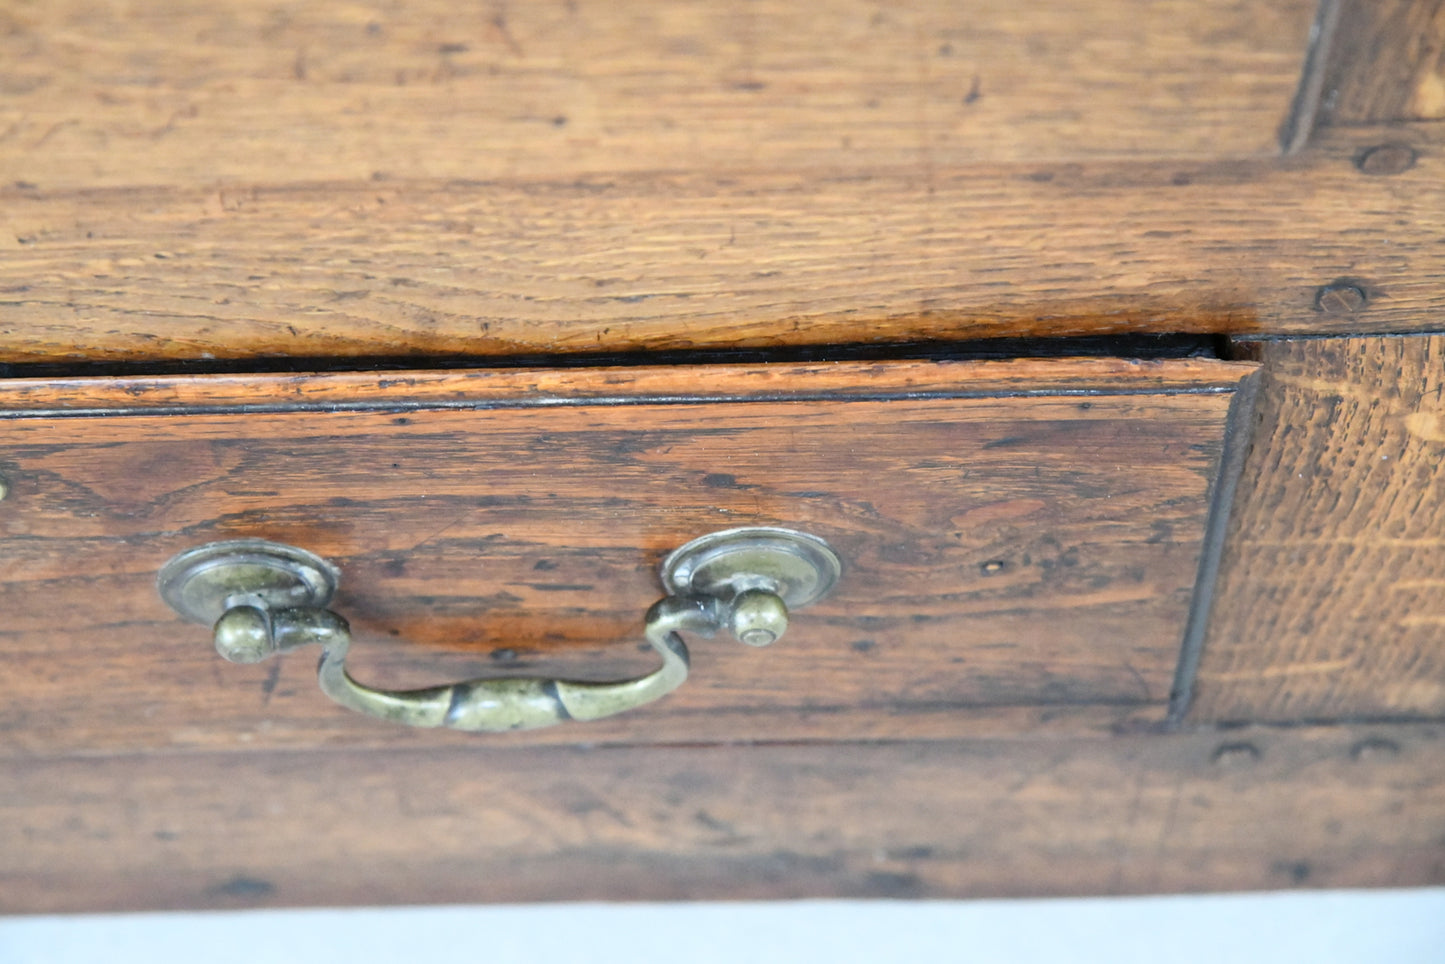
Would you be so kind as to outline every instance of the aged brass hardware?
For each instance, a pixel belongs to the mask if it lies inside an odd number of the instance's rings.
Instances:
[[[783,528],[751,527],[713,533],[687,543],[664,559],[661,576],[667,594],[646,612],[643,634],[662,659],[661,668],[636,679],[602,683],[536,678],[479,679],[407,691],[380,690],[358,683],[346,671],[345,662],[352,640],[347,620],[326,608],[336,592],[341,570],[324,559],[300,548],[262,540],[236,540],[208,544],[179,554],[163,567],[157,580],[160,595],[177,613],[191,621],[213,625],[215,650],[228,661],[250,663],[315,642],[323,647],[317,676],[321,689],[337,703],[364,714],[417,727],[444,727],[473,732],[503,732],[606,717],[653,701],[676,689],[689,675],[689,653],[679,633],[686,631],[709,637],[725,627],[744,643],[759,647],[776,641],[787,628],[789,613],[826,596],[842,573],[838,557],[820,538]]]

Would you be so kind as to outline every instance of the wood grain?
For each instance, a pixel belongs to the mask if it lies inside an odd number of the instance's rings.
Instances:
[[[1398,121],[1424,121],[1445,119],[1445,3],[1440,0],[1340,0],[1339,20],[1324,72],[1319,122],[1326,125],[1354,125]]]
[[[1187,733],[1157,734],[1173,673],[1231,389],[1248,366],[1108,360],[1,380],[0,627],[0,909],[9,912],[488,900],[966,896],[1445,883],[1445,730],[1439,659],[1445,338],[1265,343],[1266,384]],[[449,5],[117,3],[64,0],[0,10],[0,363],[473,356],[1179,331],[1258,335],[1429,331],[1445,307],[1441,130],[1442,96],[1438,0],[1345,3],[1319,73],[1319,126],[1298,155],[1270,156],[1302,59],[1311,3],[865,4],[706,3]],[[333,707],[316,689],[309,655],[253,668],[226,665],[154,598],[153,573],[171,553],[211,539],[252,534],[304,544],[344,564],[343,610],[363,634],[357,676],[404,686],[481,673],[609,676],[650,666],[632,647],[662,554],[701,531],[754,522],[800,526],[828,537],[849,560],[843,587],[770,651],[699,640],[688,686],[633,717],[501,741],[392,729]],[[1291,727],[1208,729],[1257,719]]]
[[[964,8],[943,1],[818,0],[804,7],[780,1],[652,0],[622,4],[552,0],[522,4],[291,2],[169,0],[138,5],[92,0],[57,0],[8,6],[0,18],[0,183],[30,182],[48,189],[147,185],[200,186],[387,178],[567,178],[656,170],[924,168],[999,160],[1043,161],[1094,156],[1219,156],[1274,153],[1275,133],[1300,70],[1312,0],[1254,2],[979,0]]]
[[[1264,366],[1253,447],[1242,476],[1191,715],[1195,721],[1281,721],[1445,716],[1445,658],[1439,644],[1445,616],[1445,336],[1267,342],[1260,347]]]
[[[202,754],[0,762],[0,836],[8,842],[0,877],[0,909],[9,912],[556,900],[655,900],[830,897],[917,898],[1142,893],[1306,887],[1417,886],[1445,883],[1445,736],[1437,725],[1242,731],[1096,740],[1017,740],[935,744],[498,750],[494,748],[238,755]]]
[[[589,180],[466,183],[433,181],[69,192],[1,188],[0,260],[1,361],[500,354],[852,343],[1133,332],[1347,332],[1420,330],[1444,308],[1445,179],[1440,176],[1437,127],[1342,131],[1307,155],[1280,160],[1045,163],[894,173],[623,176]],[[1419,161],[1394,177],[1365,174],[1356,164],[1361,151],[1382,143],[1406,144]],[[1362,291],[1357,306],[1322,300],[1320,290],[1343,279]]]
[[[735,364],[633,365],[606,367],[428,370],[421,369],[348,372],[0,379],[0,417],[33,417],[64,414],[101,415],[216,412],[336,411],[352,408],[484,409],[489,407],[520,408],[603,403],[740,401],[831,399],[1003,398],[1007,397],[1228,392],[1258,365],[1206,357],[1151,359],[1106,356],[964,360]]]
[[[653,713],[543,732],[535,740],[661,742],[960,733],[993,708],[1057,708],[1090,730],[1161,719],[1190,599],[1230,390],[1249,366],[1221,364],[1206,383],[1203,360],[1191,360],[1196,389],[1132,396],[1122,371],[1113,393],[1071,388],[1071,361],[1054,361],[1055,381],[1034,380],[1032,397],[973,397],[966,362],[950,368],[962,398],[815,394],[799,378],[794,397],[735,402],[540,400],[521,393],[517,407],[395,410],[385,390],[356,393],[363,408],[276,413],[15,417],[5,420],[0,466],[10,491],[0,510],[7,565],[0,586],[4,754],[86,752],[166,746],[261,747],[446,741],[348,714],[317,694],[309,653],[250,668],[224,664],[209,650],[207,629],[179,623],[154,593],[155,572],[173,553],[214,540],[254,536],[300,545],[337,561],[346,573],[336,605],[358,631],[357,678],[403,686],[506,673],[612,678],[648,670],[651,657],[637,651],[641,614],[660,594],[655,567],[669,550],[705,532],[743,525],[789,525],[825,537],[844,557],[847,575],[834,596],[799,616],[785,643],[761,652],[721,639],[695,645],[694,679]],[[704,387],[716,369],[690,368],[686,376]],[[873,366],[862,365],[854,384],[873,385]]]

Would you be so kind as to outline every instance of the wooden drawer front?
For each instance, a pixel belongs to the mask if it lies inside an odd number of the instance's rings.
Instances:
[[[335,561],[345,573],[335,606],[356,629],[355,674],[362,680],[410,686],[496,673],[610,678],[647,671],[655,657],[638,649],[642,613],[661,593],[655,569],[667,551],[705,532],[744,525],[794,526],[825,538],[845,560],[836,593],[801,615],[776,647],[755,651],[724,637],[695,641],[692,679],[664,701],[611,720],[503,737],[515,741],[664,741],[960,734],[984,725],[1105,727],[1161,718],[1175,670],[1232,389],[1250,367],[1206,361],[1040,361],[421,375],[218,378],[100,385],[10,383],[1,464],[12,494],[0,507],[7,564],[0,588],[3,720],[11,752],[476,740],[456,734],[414,731],[349,714],[317,692],[311,651],[254,666],[225,665],[211,652],[206,629],[177,620],[155,593],[156,570],[175,552],[216,540],[255,536],[303,546]]]

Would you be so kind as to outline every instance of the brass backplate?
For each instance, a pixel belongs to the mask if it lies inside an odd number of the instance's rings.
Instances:
[[[671,553],[662,563],[661,576],[669,594],[707,596],[729,600],[743,591],[759,589],[781,597],[789,610],[794,611],[820,599],[834,587],[843,569],[838,555],[821,539],[803,532],[777,527],[749,527],[719,531],[695,539]]]
[[[161,596],[177,613],[190,621],[213,625],[228,608],[243,602],[269,609],[300,607],[326,608],[334,595],[341,575],[336,567],[310,551],[264,540],[248,539],[213,543],[180,553],[160,570],[157,585]]]

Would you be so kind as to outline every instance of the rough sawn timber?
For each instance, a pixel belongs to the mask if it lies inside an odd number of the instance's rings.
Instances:
[[[1445,715],[1445,651],[1439,643],[1445,627],[1445,336],[1267,341],[1257,348],[1263,368],[1250,453],[1240,480],[1196,690],[1192,719],[1198,722],[1440,718]]]

